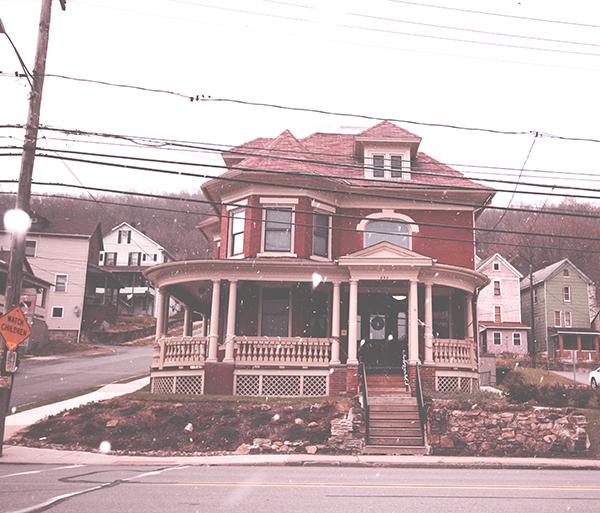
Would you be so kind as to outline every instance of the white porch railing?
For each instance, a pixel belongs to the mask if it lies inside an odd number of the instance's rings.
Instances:
[[[205,359],[207,343],[207,337],[174,336],[176,337],[164,337],[160,339],[155,343],[153,356],[152,367],[161,369],[165,367],[190,366],[202,365]]]
[[[327,367],[330,362],[332,339],[326,338],[277,337],[266,337],[262,336],[250,337],[234,337],[235,357],[236,363],[255,365],[279,365],[296,366]]]
[[[433,339],[433,354],[434,360],[437,364],[461,366],[472,368],[476,367],[476,358],[474,341],[470,339]]]

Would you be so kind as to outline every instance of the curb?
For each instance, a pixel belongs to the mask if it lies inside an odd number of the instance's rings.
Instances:
[[[89,351],[84,351],[64,353],[55,355],[39,356],[29,356],[23,359],[25,361],[54,361],[69,358],[87,357],[91,357],[102,356],[116,353],[116,348],[112,347],[106,347],[106,348],[87,350]]]
[[[4,454],[0,459],[0,464],[73,464],[96,465],[169,465],[212,466],[253,466],[332,467],[385,468],[425,468],[543,470],[573,470],[600,471],[600,460],[557,459],[547,458],[493,458],[426,456],[383,456],[361,455],[325,455],[321,456],[289,455],[233,455],[211,456],[136,456],[104,454],[93,452],[59,450],[6,445],[4,449]]]

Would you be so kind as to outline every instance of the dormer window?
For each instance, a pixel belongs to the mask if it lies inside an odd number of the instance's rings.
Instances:
[[[373,177],[378,178],[385,178],[385,155],[373,155]]]
[[[397,150],[389,153],[374,153],[365,155],[365,175],[367,178],[396,180],[406,180],[410,179],[410,154]]]

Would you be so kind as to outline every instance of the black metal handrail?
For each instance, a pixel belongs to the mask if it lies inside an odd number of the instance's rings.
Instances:
[[[366,371],[366,367],[364,363],[359,363],[359,373],[361,385],[361,389],[363,406],[365,426],[365,431],[366,443],[369,439],[369,414],[368,393],[367,378]]]
[[[427,445],[426,421],[427,421],[426,414],[424,398],[423,394],[422,387],[420,372],[420,363],[417,363],[416,368],[416,393],[420,419],[422,435],[423,435],[424,444]]]

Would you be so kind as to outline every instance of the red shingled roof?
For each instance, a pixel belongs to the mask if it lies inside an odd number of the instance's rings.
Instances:
[[[409,138],[418,143],[421,139],[414,134],[388,121],[384,121],[358,134],[316,133],[299,140],[287,129],[274,139],[259,138],[234,148],[224,155],[226,162],[231,169],[251,169],[286,172],[298,172],[326,176],[344,180],[348,185],[375,187],[379,185],[391,186],[380,181],[366,182],[364,178],[364,165],[361,158],[354,153],[357,140],[364,137],[373,138]],[[492,190],[487,187],[464,177],[460,172],[419,151],[411,164],[412,175],[409,182],[396,182],[399,186],[403,184],[418,185],[456,186]],[[237,151],[251,153],[250,156],[231,159],[231,154]]]

